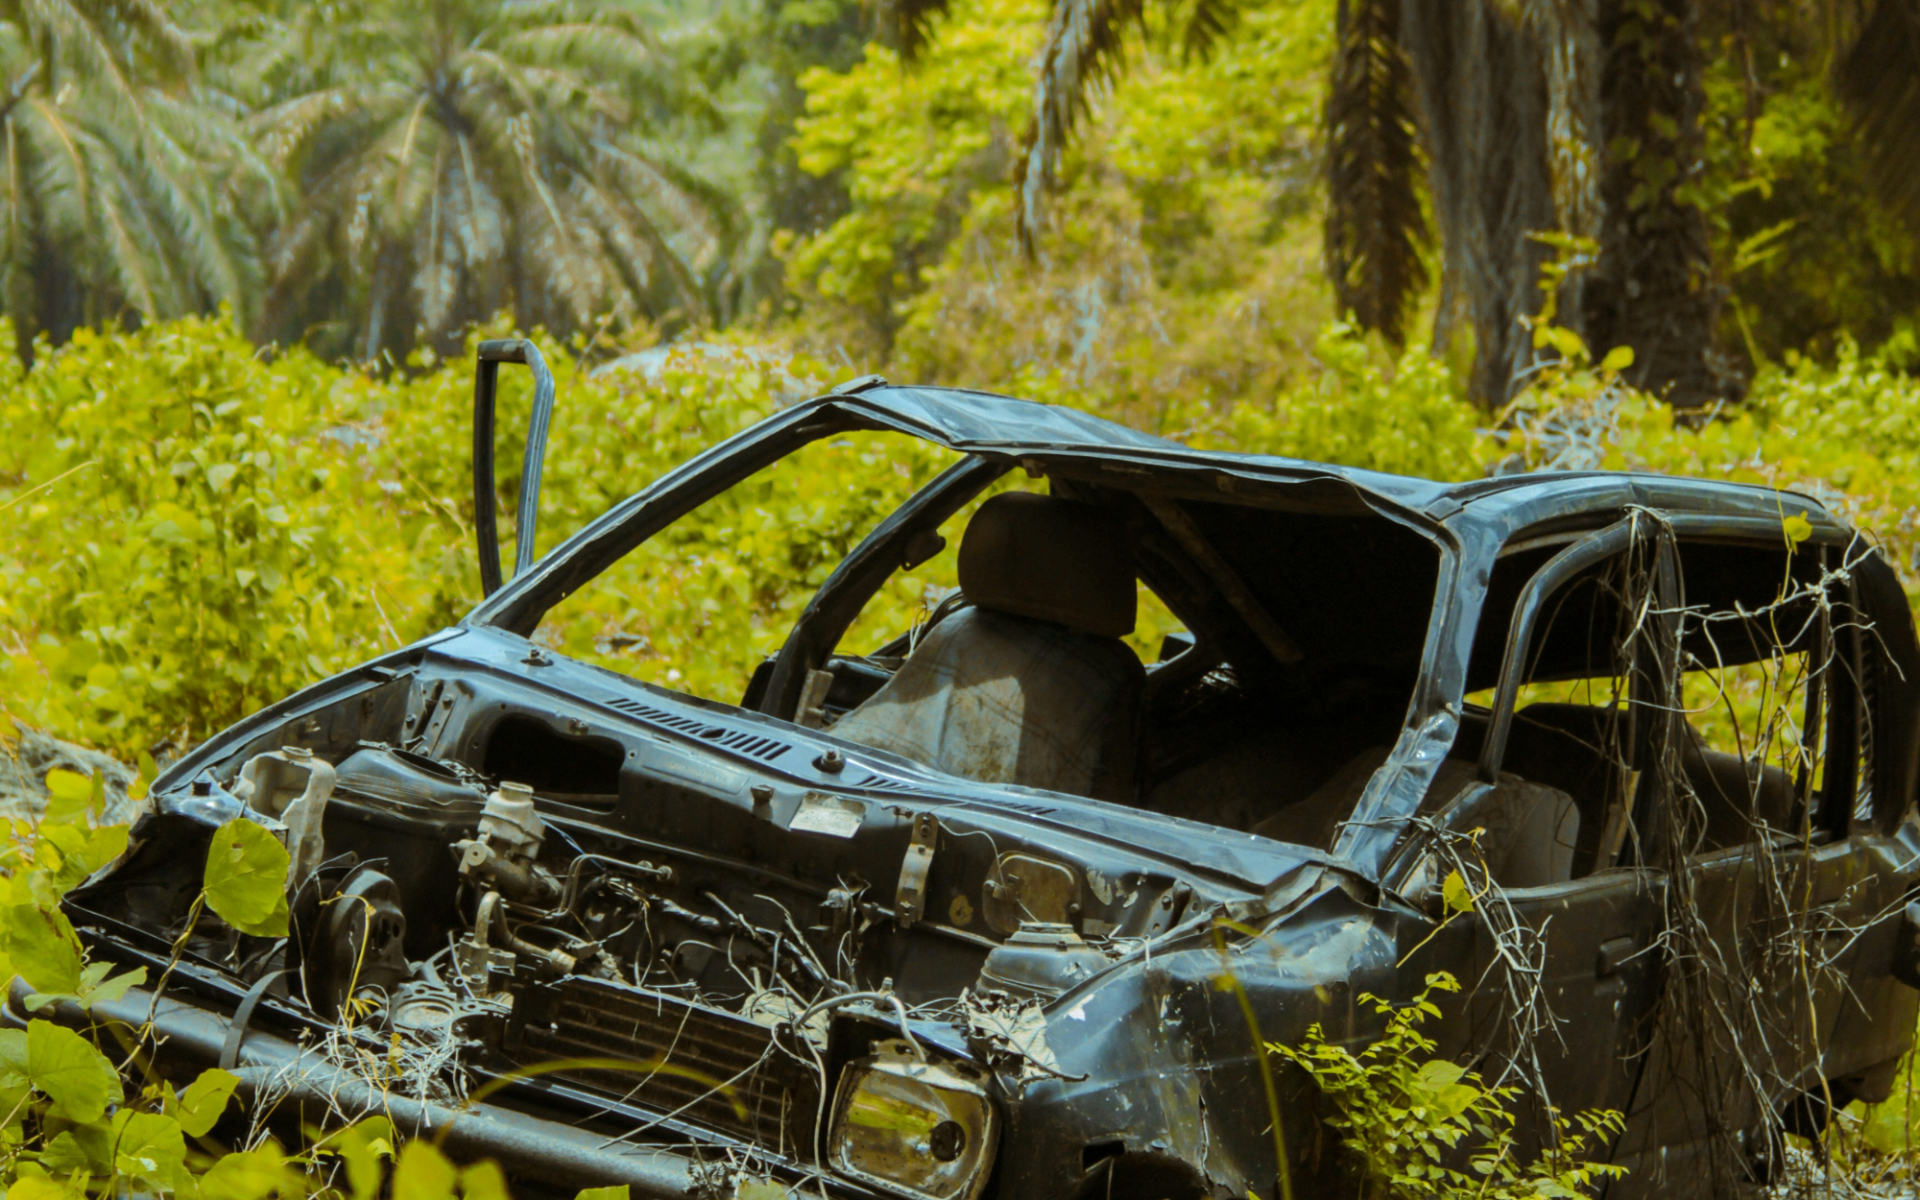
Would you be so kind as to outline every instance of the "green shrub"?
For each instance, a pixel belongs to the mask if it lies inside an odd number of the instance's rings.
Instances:
[[[349,382],[301,353],[267,362],[226,322],[191,319],[121,336],[84,332],[8,385],[0,402],[0,471],[23,484],[58,482],[17,502],[0,537],[1,612],[16,640],[6,680],[10,699],[28,719],[127,753],[165,738],[194,739],[369,649],[375,617],[368,592],[340,566],[359,550],[355,492],[341,448],[321,435],[351,413]]]
[[[1299,1047],[1270,1043],[1269,1051],[1307,1071],[1332,1109],[1328,1121],[1339,1131],[1361,1174],[1363,1200],[1525,1200],[1590,1195],[1606,1181],[1624,1174],[1623,1169],[1585,1159],[1588,1152],[1601,1152],[1625,1128],[1621,1113],[1609,1110],[1579,1113],[1569,1122],[1554,1114],[1552,1143],[1533,1162],[1520,1161],[1511,1107],[1519,1095],[1518,1087],[1487,1087],[1475,1073],[1434,1055],[1436,1043],[1419,1030],[1427,1018],[1441,1015],[1432,993],[1459,991],[1457,980],[1439,971],[1410,1003],[1400,1006],[1364,993],[1359,1001],[1387,1019],[1383,1035],[1357,1055],[1326,1038],[1320,1025],[1312,1026]]]
[[[479,599],[469,483],[470,359],[416,362],[383,378],[319,361],[306,352],[258,353],[225,321],[192,319],[125,333],[85,333],[0,382],[0,707],[16,718],[135,758],[142,750],[195,741],[295,687],[454,622]],[[1508,414],[1486,414],[1465,403],[1446,365],[1416,348],[1391,364],[1338,324],[1318,338],[1313,367],[1272,397],[1219,407],[1193,402],[1152,416],[1159,429],[1191,443],[1461,480],[1490,469],[1551,465],[1665,471],[1809,490],[1869,530],[1910,582],[1920,517],[1920,383],[1848,349],[1830,369],[1802,361],[1762,373],[1749,404],[1694,429],[1581,354],[1545,373]],[[700,695],[736,700],[754,663],[775,646],[826,572],[895,503],[949,457],[907,437],[837,437],[729,492],[579,594],[539,635],[572,654]],[[723,346],[673,354],[647,372],[595,371],[564,346],[543,341],[560,389],[540,511],[542,551],[665,471],[831,378],[821,361],[777,347]],[[904,627],[931,591],[953,585],[952,550],[891,584],[850,635],[859,650]],[[529,376],[514,367],[503,372],[498,516],[509,548]],[[1102,411],[1099,398],[1046,371],[1029,376],[1032,398]],[[1135,642],[1150,653],[1172,617],[1150,609]]]

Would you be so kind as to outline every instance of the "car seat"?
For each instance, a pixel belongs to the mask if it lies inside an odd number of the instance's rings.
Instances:
[[[1540,701],[1516,712],[1504,766],[1527,778],[1559,787],[1574,796],[1585,814],[1589,836],[1583,844],[1577,871],[1591,870],[1613,773],[1607,755],[1614,712],[1608,708]],[[1784,830],[1794,826],[1797,794],[1792,778],[1778,767],[1745,760],[1709,747],[1690,723],[1684,727],[1678,764],[1705,814],[1695,853],[1729,848],[1755,839],[1761,827]]]
[[[1121,520],[1093,505],[1030,493],[1004,493],[984,503],[966,527],[957,559],[961,591],[969,603],[927,630],[891,680],[833,727],[834,737],[898,754],[961,777],[1123,801],[1131,798],[1144,667],[1120,638],[1135,627],[1136,585]]]
[[[1574,878],[1574,863],[1581,825],[1580,811],[1568,793],[1502,772],[1496,783],[1465,806],[1450,813],[1449,826],[1462,835],[1478,829],[1477,850],[1461,852],[1482,859],[1492,879],[1503,887],[1520,888],[1562,883]],[[1368,784],[1388,758],[1389,748],[1378,745],[1354,757],[1306,799],[1281,810],[1252,828],[1257,835],[1330,850],[1341,823],[1349,819]],[[1449,758],[1440,764],[1422,809],[1425,814],[1441,811],[1476,777],[1473,764]]]

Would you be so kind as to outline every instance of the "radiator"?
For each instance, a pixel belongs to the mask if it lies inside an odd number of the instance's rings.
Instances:
[[[571,1069],[543,1075],[680,1124],[707,1129],[794,1161],[811,1162],[819,1101],[819,1082],[813,1069],[774,1045],[773,1030],[739,1015],[670,996],[602,980],[572,978],[517,994],[506,1047],[521,1067],[567,1058],[614,1058],[635,1064],[634,1069]]]

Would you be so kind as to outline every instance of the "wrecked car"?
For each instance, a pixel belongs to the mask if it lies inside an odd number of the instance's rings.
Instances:
[[[61,1001],[42,1015],[152,1028],[158,1070],[234,1069],[260,1121],[323,1123],[377,1110],[465,1158],[493,1157],[529,1195],[616,1183],[652,1198],[790,1193],[925,1200],[1178,1200],[1351,1194],[1357,1178],[1310,1078],[1260,1049],[1320,1029],[1356,1051],[1379,1033],[1377,998],[1404,1002],[1444,969],[1464,985],[1432,1030],[1442,1056],[1523,1088],[1521,1144],[1538,1148],[1567,1113],[1617,1109],[1625,1130],[1591,1153],[1629,1168],[1612,1195],[1648,1194],[1728,1169],[1763,1178],[1780,1137],[1892,1088],[1916,1020],[1920,647],[1899,578],[1868,542],[1812,498],[1748,486],[1617,473],[1525,473],[1451,485],[1302,461],[1197,450],[1056,406],[867,378],[781,411],[637,491],[536,561],[532,546],[553,385],[530,342],[485,343],[476,386],[475,503],[485,600],[457,625],[285,698],[198,746],[158,779],[124,856],[69,895],[65,909],[95,958],[148,969],[151,984],[84,1013]],[[952,463],[877,522],[831,571],[736,699],[708,700],[559,652],[542,622],[713,498],[822,441],[857,436],[931,443]],[[194,905],[212,831],[244,815],[277,832],[290,849],[288,938],[247,937]],[[501,363],[526,363],[538,379],[511,578],[503,580],[494,521],[493,396]],[[937,553],[956,538],[959,588],[913,625],[852,645],[847,633],[887,581]],[[1149,654],[1128,646],[1144,602],[1178,621]]]

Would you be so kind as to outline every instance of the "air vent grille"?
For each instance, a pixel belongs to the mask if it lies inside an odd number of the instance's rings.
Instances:
[[[523,1066],[569,1058],[593,1063],[553,1073],[558,1080],[739,1138],[790,1160],[810,1160],[818,1092],[813,1074],[791,1050],[777,1050],[773,1030],[745,1018],[673,997],[594,979],[573,977],[552,988],[517,996],[506,1051]],[[633,1063],[632,1069],[604,1069],[609,1057]],[[645,1070],[641,1064],[670,1061],[678,1070]]]
[[[888,791],[910,791],[915,790],[912,786],[904,782],[875,774],[869,773],[854,786],[865,789]]]
[[[765,762],[774,762],[790,749],[789,745],[769,736],[731,729],[659,709],[625,697],[614,697],[603,700],[609,707]]]

